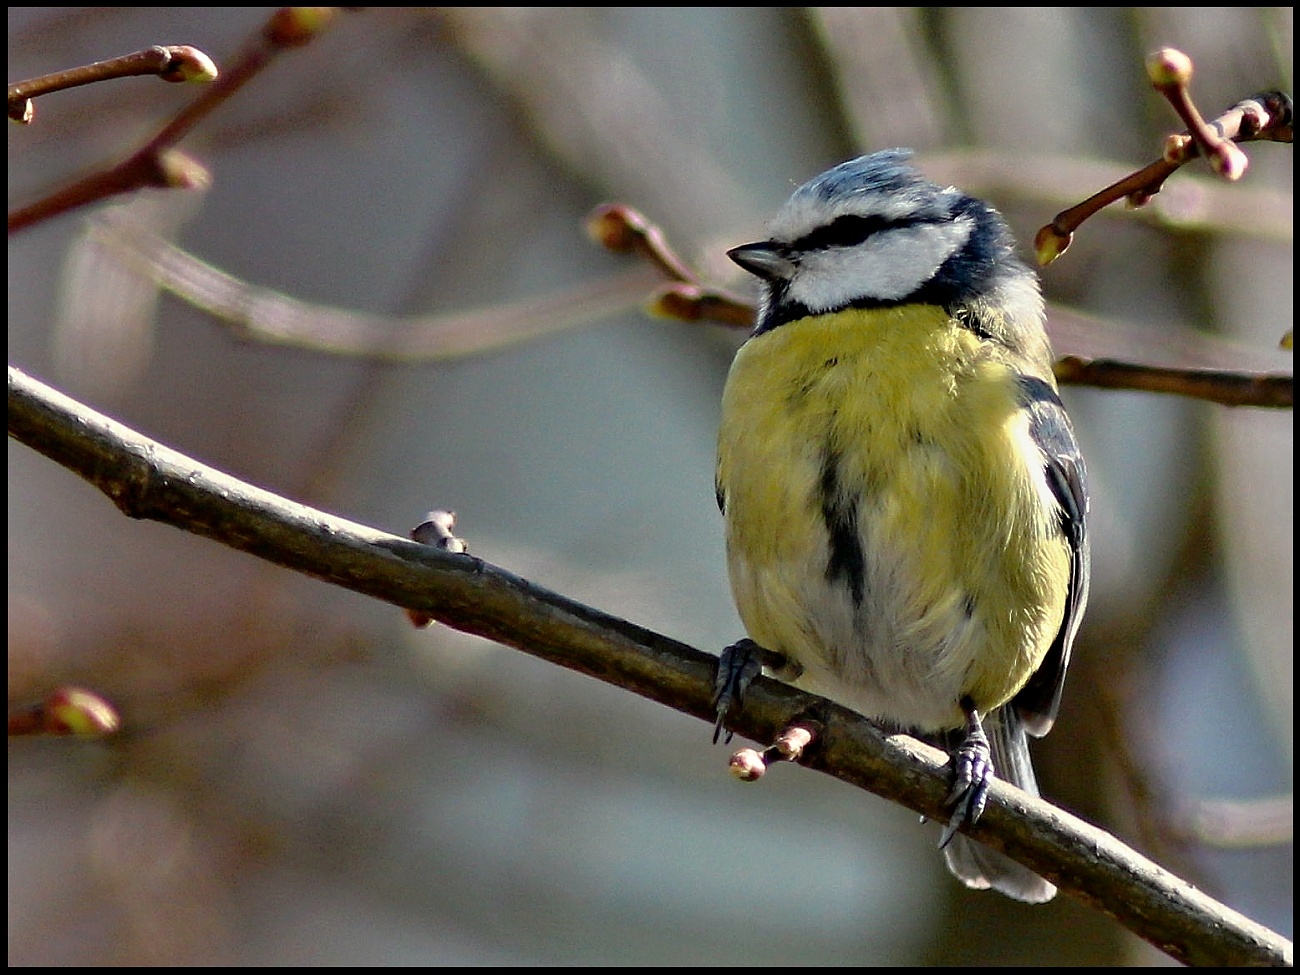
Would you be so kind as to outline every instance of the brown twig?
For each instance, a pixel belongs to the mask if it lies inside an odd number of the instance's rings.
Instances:
[[[615,253],[634,253],[651,263],[669,280],[698,284],[698,277],[692,268],[670,247],[662,230],[633,208],[619,204],[606,204],[597,207],[588,217],[586,227],[589,236],[603,247]]]
[[[1169,393],[1229,406],[1247,406],[1293,409],[1294,377],[1288,374],[1257,373],[1164,367],[1104,359],[1092,360],[1077,356],[1064,356],[1055,363],[1054,370],[1057,380],[1064,385],[1082,385],[1109,389]]]
[[[8,232],[12,234],[66,212],[120,194],[146,187],[189,188],[205,184],[210,178],[202,165],[174,148],[181,139],[285,50],[305,44],[329,26],[336,8],[282,8],[274,13],[246,49],[192,102],[167,122],[154,136],[122,162],[82,178],[8,214]]]
[[[753,304],[730,292],[706,286],[698,275],[670,246],[663,231],[635,208],[621,204],[605,204],[596,208],[588,217],[586,225],[589,236],[596,242],[612,252],[639,256],[662,274],[671,283],[653,292],[645,309],[656,316],[682,321],[711,321],[742,328],[753,328],[755,313]]]
[[[1205,121],[1191,98],[1189,87],[1193,71],[1191,59],[1182,52],[1171,48],[1164,48],[1152,54],[1147,61],[1147,72],[1155,90],[1165,97],[1187,128],[1186,133],[1167,138],[1163,157],[1171,163],[1182,164],[1202,154],[1209,162],[1212,169],[1231,182],[1243,176],[1248,164],[1246,156],[1231,140],[1236,136],[1226,136],[1221,127],[1211,127]]]
[[[9,85],[7,94],[9,119],[26,124],[34,119],[33,99],[51,93],[93,83],[121,78],[152,75],[169,82],[212,82],[218,75],[217,67],[208,56],[196,48],[187,45],[155,46],[126,55],[45,75]]]
[[[658,317],[687,322],[711,321],[737,328],[751,329],[755,322],[755,308],[753,304],[727,291],[684,282],[666,285],[654,291],[644,306],[647,312]]]
[[[1039,230],[1035,238],[1035,254],[1043,267],[1060,257],[1069,247],[1075,231],[1089,218],[1108,205],[1124,199],[1137,208],[1159,193],[1167,179],[1183,165],[1201,155],[1208,159],[1213,170],[1228,180],[1237,180],[1244,174],[1249,160],[1235,142],[1262,141],[1293,142],[1293,102],[1287,94],[1274,90],[1261,92],[1238,103],[1210,123],[1206,123],[1191,98],[1189,86],[1192,74],[1192,61],[1183,53],[1167,47],[1150,56],[1146,67],[1154,88],[1162,94],[1187,126],[1186,132],[1168,137],[1162,158],[1114,183],[1080,203],[1057,214],[1053,221]]]

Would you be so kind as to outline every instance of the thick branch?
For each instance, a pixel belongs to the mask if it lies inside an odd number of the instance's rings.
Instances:
[[[275,563],[435,618],[447,625],[501,642],[708,721],[716,657],[548,591],[469,555],[450,553],[328,515],[251,486],[150,440],[9,367],[9,434],[93,483],[131,517],[156,520],[207,537]],[[1015,857],[1185,963],[1206,965],[1288,965],[1293,954],[1290,942],[1215,901],[1096,828],[1049,804],[995,781],[985,813],[971,835]],[[822,738],[802,763],[938,819],[944,817],[949,778],[945,755],[904,735],[888,735],[858,715],[774,681],[759,678],[751,687],[742,711],[729,722],[739,733],[766,743],[794,719],[813,709],[824,726]]]

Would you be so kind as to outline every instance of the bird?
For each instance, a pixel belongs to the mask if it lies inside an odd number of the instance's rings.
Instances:
[[[1074,430],[1058,392],[1037,274],[1018,257],[1006,220],[991,205],[954,187],[935,184],[913,167],[911,150],[891,148],[842,162],[799,187],[770,222],[767,239],[729,249],[728,257],[758,280],[756,324],[733,358],[722,395],[716,474],[731,591],[747,637],[725,651],[719,669],[718,722],[735,703],[723,669],[757,659],[779,678],[946,749],[953,758],[952,817],[940,841],[949,870],[965,885],[1037,904],[1053,898],[1056,887],[1017,861],[956,831],[978,819],[995,776],[1037,796],[1027,737],[1046,735],[1057,717],[1066,673],[1087,600],[1090,570],[1087,475]]]

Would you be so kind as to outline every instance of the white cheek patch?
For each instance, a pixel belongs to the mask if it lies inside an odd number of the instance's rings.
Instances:
[[[799,269],[790,283],[787,295],[813,312],[822,312],[843,307],[858,299],[898,300],[906,297],[930,280],[945,261],[960,250],[970,238],[974,225],[972,217],[960,217],[944,223],[930,223],[881,231],[860,244],[807,252],[801,256]]]

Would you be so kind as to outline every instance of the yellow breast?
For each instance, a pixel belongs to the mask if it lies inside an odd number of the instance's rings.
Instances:
[[[737,354],[724,392],[717,476],[725,507],[728,557],[733,593],[747,630],[758,643],[791,656],[805,668],[804,685],[870,715],[924,728],[957,727],[961,722],[957,701],[968,693],[982,710],[1002,704],[1020,688],[1042,659],[1061,622],[1069,574],[1069,554],[1038,450],[1019,402],[1015,377],[995,346],[956,324],[938,307],[914,305],[896,309],[853,310],[791,322],[751,339]]]

